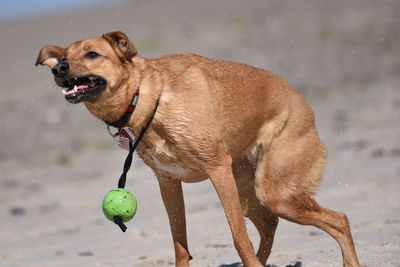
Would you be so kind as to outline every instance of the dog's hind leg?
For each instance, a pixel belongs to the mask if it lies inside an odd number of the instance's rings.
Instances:
[[[359,266],[356,254],[348,220],[345,214],[327,209],[319,205],[312,196],[315,188],[318,184],[320,179],[325,161],[325,148],[319,139],[314,127],[301,136],[294,138],[287,136],[274,140],[267,151],[262,150],[262,155],[257,164],[255,185],[257,198],[276,215],[293,222],[304,225],[313,225],[325,231],[335,239],[340,245],[342,252],[344,266]]]
[[[243,157],[233,163],[232,167],[239,193],[240,200],[244,216],[250,219],[259,233],[260,237],[260,241],[258,251],[256,255],[262,264],[265,265],[270,254],[273,243],[276,228],[278,224],[278,217],[270,212],[266,207],[262,206],[255,193],[254,181],[255,165],[245,157]]]
[[[262,206],[255,195],[251,195],[251,198],[255,198],[249,203],[247,214],[245,216],[249,218],[252,222],[256,228],[259,233],[260,237],[260,241],[258,250],[256,255],[262,264],[265,265],[270,254],[274,239],[275,231],[277,227],[278,223],[278,216],[272,213],[266,208]]]

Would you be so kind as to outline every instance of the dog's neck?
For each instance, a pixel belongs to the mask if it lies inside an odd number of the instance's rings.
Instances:
[[[161,94],[161,88],[157,88],[154,86],[152,81],[155,77],[150,77],[149,72],[150,67],[143,58],[137,56],[131,60],[134,65],[130,66],[132,75],[131,75],[124,81],[122,86],[113,92],[104,92],[102,96],[95,100],[95,102],[85,102],[85,105],[92,114],[103,121],[112,122],[119,120],[127,110],[135,93],[140,89],[140,93],[138,101],[134,111],[127,123],[126,126],[133,128],[136,133],[140,132],[152,114],[157,101]]]

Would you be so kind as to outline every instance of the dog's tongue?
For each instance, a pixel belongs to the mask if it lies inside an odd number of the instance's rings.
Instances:
[[[90,86],[87,84],[81,84],[83,85],[78,85],[77,88],[77,90],[82,90],[87,88]]]

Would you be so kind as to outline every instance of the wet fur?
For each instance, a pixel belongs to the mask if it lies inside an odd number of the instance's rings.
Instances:
[[[68,60],[73,75],[96,74],[108,80],[108,86],[102,94],[84,102],[89,111],[96,117],[109,122],[118,120],[126,110],[134,93],[140,88],[138,105],[128,123],[138,134],[150,117],[159,98],[160,103],[153,121],[138,148],[138,154],[154,171],[158,179],[162,196],[170,221],[176,257],[176,266],[188,266],[190,257],[186,237],[186,227],[181,182],[196,182],[210,178],[219,196],[232,231],[234,244],[245,266],[264,266],[269,255],[279,217],[298,223],[317,226],[335,238],[342,249],[344,266],[359,266],[347,219],[344,214],[321,207],[313,198],[313,194],[321,178],[325,162],[326,150],[315,129],[313,112],[300,94],[281,78],[271,72],[243,64],[211,59],[191,54],[169,55],[154,59],[146,59],[138,56],[136,50],[124,33],[114,32],[97,38],[76,42],[66,49],[50,46],[43,47],[36,63],[52,66],[47,59]],[[243,216],[249,217],[260,233],[260,245],[256,256],[247,235]],[[83,56],[92,49],[103,56],[93,61]]]

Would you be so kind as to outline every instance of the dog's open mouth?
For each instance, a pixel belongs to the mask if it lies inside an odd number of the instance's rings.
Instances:
[[[69,102],[74,104],[83,101],[87,100],[92,97],[100,93],[105,89],[107,84],[106,80],[98,76],[92,75],[76,77],[71,77],[63,81],[63,87],[65,87],[62,92],[65,96],[65,99]]]

